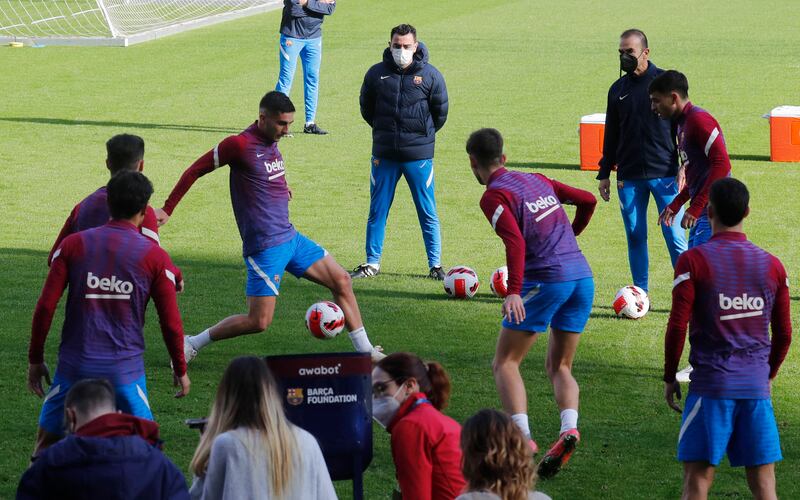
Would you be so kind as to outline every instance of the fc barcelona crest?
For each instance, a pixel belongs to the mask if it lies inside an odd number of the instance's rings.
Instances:
[[[287,388],[287,402],[291,405],[296,406],[302,404],[304,397],[302,388]]]
[[[415,85],[420,85],[423,81],[423,77],[418,75],[416,77],[415,75],[413,81]]]

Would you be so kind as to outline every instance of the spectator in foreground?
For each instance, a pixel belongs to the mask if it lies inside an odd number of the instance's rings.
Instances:
[[[536,477],[531,447],[521,431],[507,414],[491,409],[484,409],[469,418],[464,424],[461,436],[461,447],[463,455],[462,471],[467,482],[467,492],[459,496],[456,500],[551,500],[545,493],[532,491],[535,485]]]
[[[265,362],[258,357],[241,357],[233,360],[227,368],[221,380],[208,422],[190,466],[195,476],[190,492],[193,499],[259,499],[275,497],[285,499],[337,499],[319,444],[310,433],[290,423],[285,415],[275,382]]]
[[[116,411],[114,387],[106,379],[84,379],[74,384],[65,397],[65,419],[70,435],[43,451],[23,475],[17,491],[17,499],[139,499],[189,499],[185,480],[179,469],[160,451],[159,426],[155,422]]]
[[[464,490],[465,482],[460,469],[461,451],[459,447],[460,425],[454,420],[441,413],[448,403],[450,392],[450,381],[442,366],[434,362],[425,363],[416,355],[408,353],[394,353],[381,360],[372,372],[373,386],[373,416],[391,435],[391,450],[396,469],[396,475],[403,499],[426,500],[451,500]]]

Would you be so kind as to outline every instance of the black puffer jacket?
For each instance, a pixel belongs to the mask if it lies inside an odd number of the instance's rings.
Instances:
[[[403,71],[396,65],[388,47],[383,54],[383,61],[371,67],[365,76],[360,95],[361,115],[372,128],[373,141],[372,156],[397,161],[409,161],[432,158],[434,154],[435,133],[445,125],[448,111],[448,96],[443,76],[436,68],[428,63],[428,52],[426,46],[420,42],[411,65]]]

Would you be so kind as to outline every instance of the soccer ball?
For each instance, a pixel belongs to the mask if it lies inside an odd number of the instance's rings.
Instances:
[[[649,299],[646,292],[639,287],[632,285],[621,288],[616,295],[613,304],[613,308],[617,316],[633,319],[638,319],[644,316],[649,311]]]
[[[464,266],[455,266],[448,271],[444,279],[444,290],[450,296],[456,298],[470,298],[474,296],[478,289],[480,284],[477,274],[471,268]]]
[[[342,309],[336,304],[330,301],[322,301],[314,304],[306,311],[306,326],[313,336],[322,339],[329,339],[337,336],[343,329],[345,325],[345,318]]]
[[[491,276],[490,283],[490,288],[494,295],[501,298],[505,298],[507,294],[508,274],[507,266],[502,266],[494,271]]]

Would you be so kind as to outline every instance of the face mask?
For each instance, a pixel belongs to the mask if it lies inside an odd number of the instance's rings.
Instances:
[[[405,68],[407,66],[412,62],[414,51],[411,49],[395,48],[391,48],[391,52],[393,57],[394,62],[401,68]]]
[[[401,387],[391,396],[373,397],[372,407],[373,419],[380,424],[383,428],[387,428],[402,404],[394,397],[399,393]]]
[[[620,69],[626,73],[630,74],[634,72],[638,66],[638,58],[630,54],[626,53],[622,53],[620,56]]]

